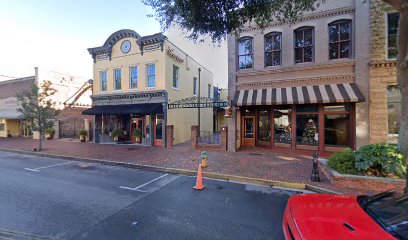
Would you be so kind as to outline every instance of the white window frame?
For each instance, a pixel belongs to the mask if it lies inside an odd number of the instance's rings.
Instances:
[[[173,78],[172,85],[173,89],[179,90],[180,89],[179,86],[179,72],[180,68],[177,66],[173,64]],[[175,70],[177,70],[176,72],[176,80],[175,78]],[[176,81],[176,86],[174,86],[174,85],[175,79]]]
[[[106,70],[102,70],[102,72],[101,70],[99,75],[100,81],[100,91],[102,92],[106,92],[108,88],[107,77],[107,72]],[[106,88],[104,91],[103,87],[102,76],[103,72],[105,74]]]
[[[146,64],[146,88],[151,89],[156,88],[156,79],[157,81],[156,76],[157,76],[156,71],[156,64],[154,63],[148,63],[150,64]],[[154,75],[151,76],[154,76],[154,86],[149,86],[149,76],[148,69],[149,71],[149,66],[154,66]]]
[[[132,90],[137,90],[139,87],[139,80],[138,76],[139,70],[137,65],[132,65],[134,66],[129,66],[129,89]],[[133,68],[136,69],[136,83],[137,87],[135,88],[132,87],[132,70]]]

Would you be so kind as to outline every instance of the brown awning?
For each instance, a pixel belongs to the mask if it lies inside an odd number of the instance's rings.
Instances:
[[[290,87],[282,88],[274,88],[250,90],[242,90],[236,91],[234,99],[234,105],[237,106],[266,105],[301,104],[318,103],[334,103],[357,102],[362,102],[366,100],[358,87],[355,83],[341,83],[339,84],[307,86]]]

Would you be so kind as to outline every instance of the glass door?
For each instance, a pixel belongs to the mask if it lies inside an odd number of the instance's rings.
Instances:
[[[162,146],[163,140],[162,132],[163,124],[163,115],[157,115],[155,116],[154,125],[154,146]]]
[[[255,117],[253,116],[245,116],[243,117],[242,126],[243,133],[242,136],[242,145],[245,146],[255,146],[255,138],[256,134],[255,123]]]

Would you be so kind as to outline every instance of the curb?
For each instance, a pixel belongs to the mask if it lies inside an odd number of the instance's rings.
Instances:
[[[91,158],[85,158],[75,157],[63,155],[44,153],[38,152],[32,152],[23,150],[9,149],[0,148],[0,151],[2,151],[30,155],[53,158],[63,159],[81,162],[96,163],[113,166],[120,166],[130,168],[160,172],[179,174],[184,175],[191,176],[195,176],[197,172],[189,170],[173,168],[168,168],[155,166],[123,162],[114,161],[97,159]],[[317,193],[338,194],[340,193],[336,192],[322,188],[307,184],[306,184],[278,181],[247,177],[207,172],[203,172],[203,177],[211,178],[215,179],[228,181],[261,185],[273,187],[273,186],[285,188],[289,188],[301,190],[307,190],[312,191]]]

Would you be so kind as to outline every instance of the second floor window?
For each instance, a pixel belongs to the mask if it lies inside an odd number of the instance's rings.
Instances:
[[[106,71],[102,71],[101,73],[100,71],[100,77],[101,91],[107,91],[107,76]]]
[[[133,89],[137,89],[138,87],[138,68],[134,66],[132,67],[130,67],[130,88]]]
[[[387,55],[388,59],[396,59],[398,54],[397,49],[397,35],[398,31],[399,13],[389,13],[387,16]]]
[[[281,52],[282,34],[277,32],[273,32],[266,35],[265,36],[265,66],[276,66],[281,65]]]
[[[147,65],[147,87],[150,88],[155,88],[156,86],[156,71],[155,64],[151,64]]]
[[[252,38],[246,37],[241,39],[238,42],[238,61],[239,65],[238,68],[241,69],[245,69],[252,68],[253,66],[253,53]]]
[[[197,78],[194,77],[193,82],[193,95],[196,96],[197,96],[197,86],[198,86],[197,82]]]
[[[117,90],[121,90],[121,69],[115,69],[114,72],[114,89]]]
[[[351,58],[351,21],[347,20],[341,20],[329,24],[329,59]]]
[[[175,65],[173,65],[173,88],[177,88],[178,90],[179,86],[179,67],[178,67]]]
[[[208,84],[208,98],[211,98],[211,86],[212,85]]]
[[[314,28],[312,27],[302,27],[300,28],[299,28],[294,31],[295,39],[295,63],[298,63],[313,62],[314,54],[314,41],[313,37],[314,33]]]

